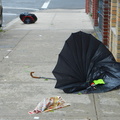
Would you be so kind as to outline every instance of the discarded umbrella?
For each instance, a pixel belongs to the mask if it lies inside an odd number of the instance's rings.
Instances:
[[[85,33],[80,31],[81,32],[72,33],[71,36],[67,39],[63,48],[59,55],[58,61],[53,71],[53,73],[57,80],[55,87],[56,88],[62,89],[64,92],[69,93],[79,92],[84,93],[95,93],[106,92],[114,89],[120,86],[120,63],[116,62],[111,52],[107,49],[105,45],[90,34]],[[98,79],[103,79],[105,84],[97,84],[95,87],[95,89],[91,89],[91,85],[95,79],[96,80]]]
[[[37,16],[36,15],[31,13],[25,12],[26,13],[21,13],[19,17],[20,17],[21,21],[25,24],[31,24],[36,22],[37,20]]]

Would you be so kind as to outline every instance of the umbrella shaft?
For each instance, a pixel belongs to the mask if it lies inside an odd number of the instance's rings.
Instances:
[[[43,77],[39,77],[42,79],[46,79],[57,80],[55,78],[51,78]]]

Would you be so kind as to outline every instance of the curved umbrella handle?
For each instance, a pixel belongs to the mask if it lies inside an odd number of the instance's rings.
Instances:
[[[35,72],[30,72],[30,76],[33,78],[42,78],[40,77],[33,76],[33,73]]]
[[[42,79],[47,79],[56,80],[56,78],[52,78],[42,77],[33,76],[33,73],[35,72],[30,72],[30,76],[33,78]]]

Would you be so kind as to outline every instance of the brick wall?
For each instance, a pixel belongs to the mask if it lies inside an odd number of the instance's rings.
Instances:
[[[116,33],[117,37],[115,38],[117,38],[116,43],[117,41],[117,47],[116,45],[117,49],[117,59],[120,63],[120,0],[117,0],[117,9],[116,22]]]
[[[98,26],[98,0],[93,0],[92,3],[93,1],[92,6],[92,17],[94,25],[94,26]]]
[[[111,18],[110,20],[111,12],[111,0],[109,0],[108,4],[109,10],[109,14],[108,19],[109,23],[108,28],[108,34],[107,43],[108,48],[109,46],[110,34],[110,24]]]
[[[117,0],[111,0],[111,9],[110,22],[110,34],[109,39],[110,37],[109,42],[109,50],[115,54],[114,52],[113,52],[115,48],[112,46],[116,46],[112,44],[114,44],[113,40],[115,39],[115,35],[113,34],[116,34],[116,28],[115,30],[116,24],[116,20],[117,6]]]
[[[86,7],[85,5],[86,9],[85,10],[87,14],[91,11],[89,10],[90,8],[89,7],[89,2],[91,1],[87,0],[86,1]]]
[[[98,10],[98,0],[86,0],[86,13],[91,15],[93,21],[93,25],[96,26],[98,26],[98,12],[97,14]]]
[[[118,62],[120,62],[120,0],[111,0],[111,15],[110,30],[110,38],[109,47],[110,51],[111,51]]]
[[[109,25],[110,21],[110,17],[109,19],[110,15],[110,5],[109,4],[110,0],[103,0],[103,19],[102,26],[103,24],[102,28],[102,32],[103,42],[107,47],[108,45],[109,35],[110,23]]]
[[[102,23],[100,22],[99,24],[102,25],[101,28],[101,32],[103,40],[103,43],[107,46],[108,46],[110,51],[111,51],[118,62],[120,62],[120,0],[86,0],[86,10],[87,8],[86,13],[88,14],[89,12],[92,16],[92,18],[94,26],[97,26],[98,24],[98,12],[97,14],[98,8],[98,2],[102,1],[100,2],[104,3],[102,5],[102,13],[101,11],[102,15],[101,14],[102,18]]]
[[[93,25],[95,26],[99,26],[97,25],[99,24],[100,29],[102,35],[102,39],[103,45],[104,43],[107,47],[109,43],[110,26],[110,14],[111,4],[111,0],[86,0],[86,11],[87,15],[89,12],[92,16]],[[98,22],[98,15],[99,1],[102,2],[102,8],[101,6],[102,10],[101,15],[101,19],[100,23],[99,23]],[[92,7],[92,11],[91,9]]]

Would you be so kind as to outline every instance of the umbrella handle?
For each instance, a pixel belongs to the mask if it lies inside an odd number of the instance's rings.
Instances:
[[[39,77],[33,76],[33,73],[35,72],[30,72],[30,76],[33,78],[41,78]]]
[[[30,76],[33,78],[42,79],[47,79],[56,80],[56,78],[52,78],[42,77],[33,76],[33,73],[35,72],[30,72]]]

